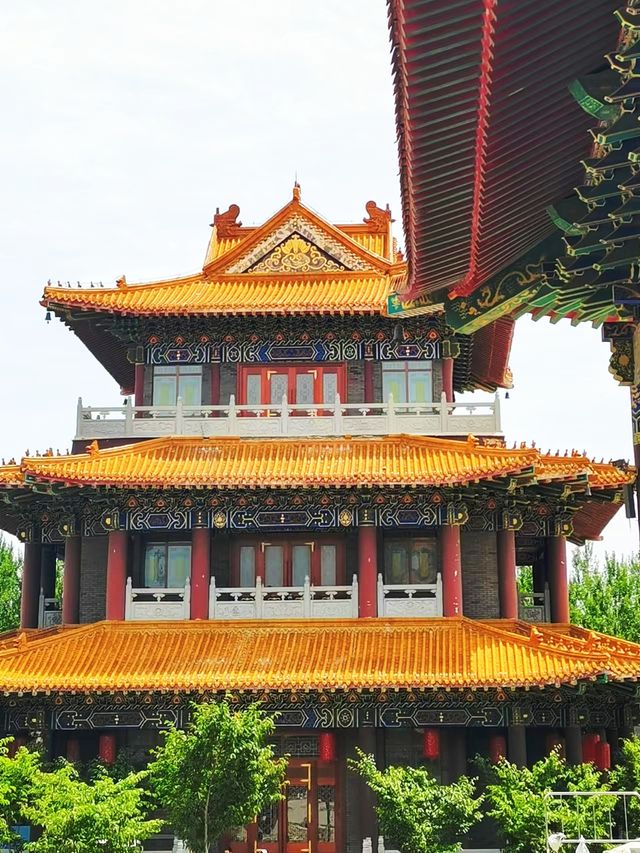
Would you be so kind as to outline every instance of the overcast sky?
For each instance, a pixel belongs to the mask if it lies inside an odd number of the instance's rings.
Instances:
[[[118,404],[118,387],[61,322],[46,323],[38,301],[47,279],[114,282],[124,272],[130,282],[196,272],[202,265],[214,210],[238,202],[243,224],[260,223],[288,200],[296,174],[302,186],[303,201],[332,221],[360,221],[367,199],[390,204],[397,220],[401,219],[385,0],[171,0],[109,0],[23,0],[1,4],[0,15],[0,218],[0,307],[3,333],[1,389],[0,456],[21,456],[26,448],[68,448],[73,432],[77,397],[98,405]],[[522,319],[518,324],[511,362],[516,386],[502,406],[507,439],[533,441],[545,449],[577,448],[606,459],[632,456],[628,390],[619,388],[608,372],[608,345],[601,343],[599,331]],[[622,553],[637,549],[637,526],[620,512],[605,533],[604,547]]]

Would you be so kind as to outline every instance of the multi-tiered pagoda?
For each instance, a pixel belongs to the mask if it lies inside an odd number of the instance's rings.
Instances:
[[[121,278],[113,288],[46,287],[42,304],[83,341],[127,395],[121,407],[79,404],[72,455],[34,454],[0,469],[0,525],[25,542],[21,629],[0,638],[0,707],[4,730],[20,739],[41,735],[51,756],[112,761],[121,749],[143,762],[168,720],[184,724],[192,700],[258,702],[278,715],[278,748],[291,756],[285,800],[229,841],[236,853],[250,853],[258,846],[274,853],[354,853],[376,829],[371,799],[345,762],[358,746],[384,763],[425,763],[445,781],[456,778],[475,754],[532,762],[561,742],[570,761],[593,758],[606,767],[612,749],[635,720],[640,647],[569,625],[566,543],[595,539],[620,507],[635,472],[621,464],[595,463],[576,451],[555,457],[528,446],[507,447],[501,434],[499,401],[472,406],[454,401],[458,391],[508,385],[506,362],[484,330],[465,336],[453,334],[437,301],[401,314],[394,294],[407,272],[392,238],[390,213],[369,201],[363,223],[333,226],[302,204],[298,185],[291,200],[261,227],[242,227],[237,206],[217,215],[202,271],[187,278],[134,285]],[[532,566],[533,592],[518,594],[517,566]],[[55,595],[57,561],[63,561],[62,600]]]

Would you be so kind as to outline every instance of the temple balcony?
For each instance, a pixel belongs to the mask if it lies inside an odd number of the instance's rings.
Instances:
[[[447,402],[443,393],[440,402],[397,404],[392,399],[384,403],[342,403],[338,395],[334,404],[292,405],[283,400],[282,405],[237,405],[233,394],[228,405],[185,406],[179,398],[175,406],[133,406],[129,397],[122,407],[86,407],[79,398],[77,410],[76,440],[156,438],[173,435],[213,437],[231,436],[252,438],[406,434],[452,436],[494,436],[501,435],[500,405],[498,395],[489,402]]]

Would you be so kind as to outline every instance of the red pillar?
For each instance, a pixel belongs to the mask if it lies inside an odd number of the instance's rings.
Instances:
[[[440,529],[442,565],[443,600],[443,616],[463,616],[463,609],[462,574],[461,563],[460,526],[444,525]]]
[[[210,372],[211,386],[210,399],[209,403],[212,405],[220,405],[220,363],[212,363],[210,366]]]
[[[69,736],[66,745],[66,759],[71,763],[78,763],[80,760],[80,742],[78,738],[74,736]]]
[[[547,569],[550,591],[551,622],[566,623],[570,622],[569,608],[566,543],[565,537],[555,536],[547,538]]]
[[[500,530],[497,534],[497,554],[499,585],[500,613],[502,618],[514,619],[518,618],[518,595],[516,577],[516,558],[515,535],[514,531],[508,530]]]
[[[453,358],[445,358],[442,360],[443,392],[445,393],[446,401],[451,403],[454,402],[453,376],[454,360]]]
[[[490,735],[489,740],[489,759],[491,763],[495,764],[499,763],[502,758],[506,758],[507,754],[507,748],[506,737],[501,733],[495,733]]]
[[[134,376],[134,406],[144,406],[144,389],[145,365],[141,363],[135,363]]]
[[[359,602],[359,617],[375,617],[377,613],[377,528],[372,525],[361,525],[358,529],[358,580]]]
[[[364,365],[364,403],[374,403],[374,361],[365,360]]]
[[[111,765],[115,762],[117,753],[117,746],[115,734],[100,734],[99,739],[99,759],[105,764]]]
[[[65,546],[63,582],[62,615],[63,624],[79,624],[80,564],[81,546],[81,539],[79,535],[74,535],[66,538]]]
[[[21,619],[20,624],[22,628],[38,628],[38,618],[41,568],[41,553],[42,549],[40,543],[26,543],[24,551],[22,578],[21,603]]]
[[[127,543],[128,539],[127,532],[122,530],[111,530],[108,535],[108,547],[106,593],[106,620],[124,620],[125,612],[125,594],[127,570]]]
[[[194,527],[192,531],[191,578],[191,598],[190,613],[191,619],[208,619],[208,597],[210,573],[210,529]]]

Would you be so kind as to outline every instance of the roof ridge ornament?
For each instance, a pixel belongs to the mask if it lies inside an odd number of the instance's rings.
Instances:
[[[369,199],[364,206],[369,216],[363,219],[363,222],[371,228],[371,230],[377,233],[386,233],[390,225],[393,221],[388,203],[384,209],[378,207],[375,201]]]
[[[242,226],[242,221],[237,221],[240,211],[240,207],[236,204],[230,204],[228,210],[221,213],[217,206],[212,225],[216,230],[217,236],[222,237],[229,237],[238,236],[239,230]]]
[[[301,186],[296,178],[293,188],[292,195],[292,200],[300,202],[301,198]]]

